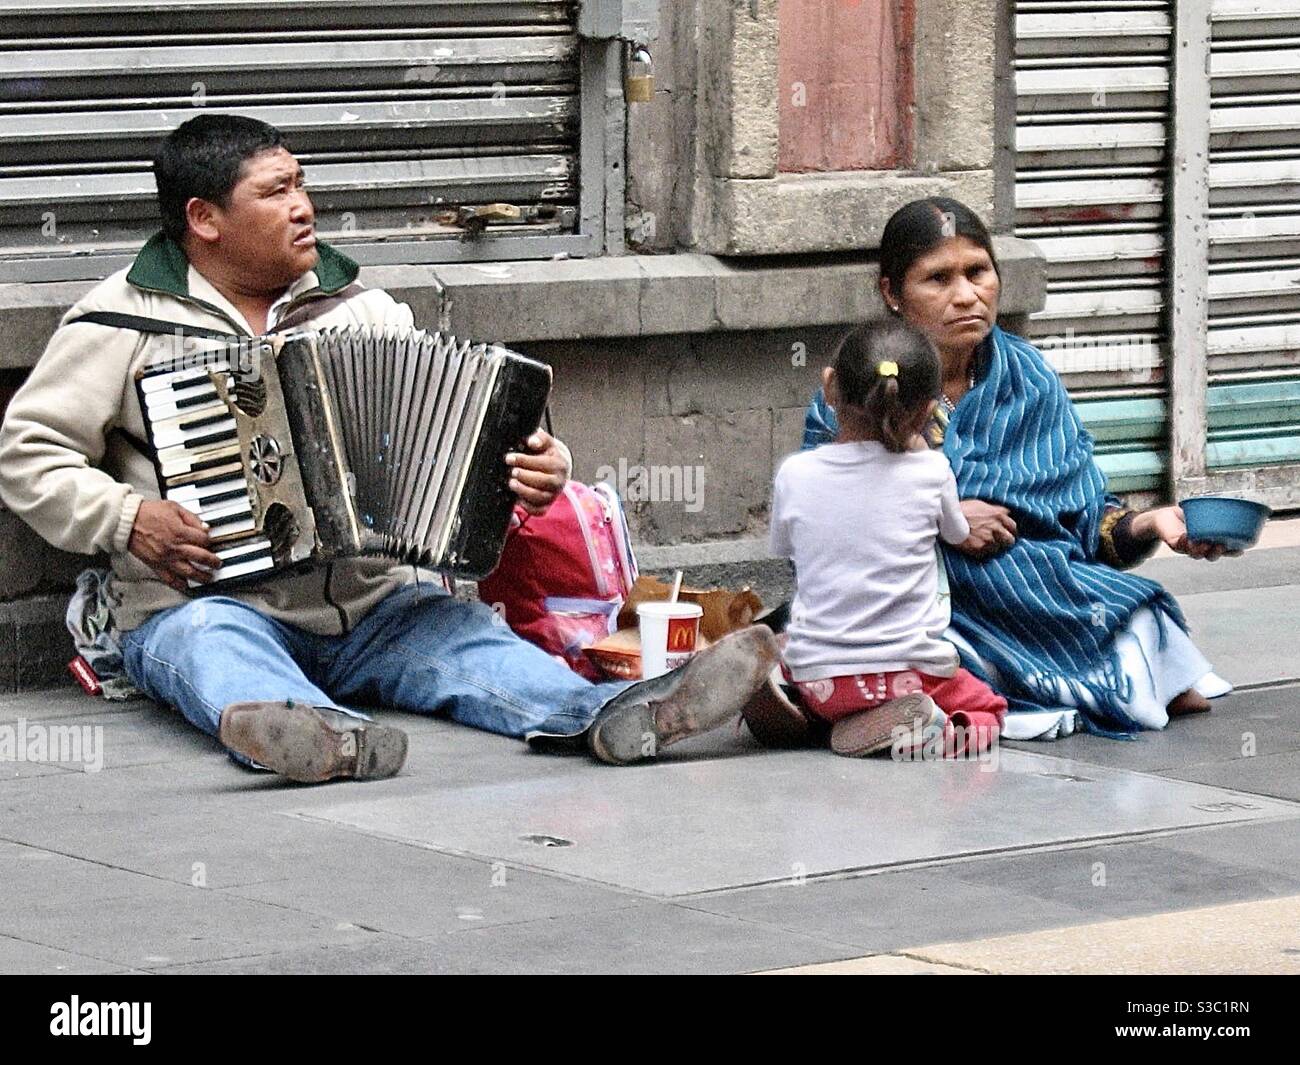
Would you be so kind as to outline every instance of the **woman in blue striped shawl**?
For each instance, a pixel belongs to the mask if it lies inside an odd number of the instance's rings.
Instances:
[[[929,335],[942,357],[944,392],[930,441],[943,449],[953,468],[972,538],[962,551],[944,546],[953,610],[949,636],[961,652],[963,665],[1008,697],[1012,712],[1005,735],[1011,738],[1055,736],[1081,725],[1109,735],[1165,726],[1169,715],[1209,709],[1207,699],[1230,690],[1191,643],[1179,606],[1159,584],[1123,571],[1145,559],[1161,541],[1180,553],[1214,560],[1222,551],[1217,545],[1189,543],[1181,510],[1173,505],[1135,513],[1107,494],[1104,477],[1093,460],[1092,443],[1056,374],[1034,346],[996,326],[1000,279],[991,239],[980,218],[955,199],[931,198],[910,203],[891,216],[881,240],[880,285],[887,306]],[[839,427],[820,390],[806,416],[805,449],[834,439]]]

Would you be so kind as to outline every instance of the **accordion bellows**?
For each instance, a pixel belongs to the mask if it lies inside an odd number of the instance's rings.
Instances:
[[[253,348],[220,348],[202,353],[197,365],[154,364],[137,376],[137,388],[164,498],[179,502],[209,524],[215,553],[224,561],[213,582],[264,579],[268,574],[346,556],[380,555],[474,579],[487,575],[499,561],[515,500],[504,458],[539,427],[553,379],[548,366],[503,348],[420,330],[333,329],[258,338]]]

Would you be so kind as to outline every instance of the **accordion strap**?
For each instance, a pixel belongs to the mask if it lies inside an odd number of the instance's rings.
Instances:
[[[165,335],[177,335],[224,341],[243,341],[249,338],[240,335],[182,323],[117,312],[97,311],[89,312],[69,321],[68,325],[84,322],[134,330],[141,333]]]
[[[147,334],[177,335],[230,342],[241,342],[249,339],[236,334],[223,332],[202,327],[118,312],[96,311],[87,313],[71,320],[67,324],[86,322],[116,328],[124,328]],[[112,431],[117,433],[139,452],[152,461],[156,458],[156,453],[152,446],[122,426],[115,426]]]
[[[119,312],[93,311],[70,320],[67,324],[86,322],[117,328],[125,328],[148,334],[176,335],[231,342],[242,342],[250,339],[240,334],[220,331],[192,325]],[[335,308],[363,291],[363,286],[354,282],[342,290],[331,295],[314,298],[290,311],[270,332],[274,333],[299,326]]]

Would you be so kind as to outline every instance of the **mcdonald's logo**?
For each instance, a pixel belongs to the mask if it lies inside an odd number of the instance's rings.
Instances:
[[[698,618],[670,618],[668,621],[667,648],[668,653],[689,653],[695,650],[698,625]]]

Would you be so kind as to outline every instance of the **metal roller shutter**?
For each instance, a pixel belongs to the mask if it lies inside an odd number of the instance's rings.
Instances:
[[[1207,466],[1211,472],[1300,461],[1300,0],[1214,0],[1211,8],[1210,93],[1208,340],[1207,354],[1209,381]]]
[[[1059,370],[1096,442],[1097,459],[1115,492],[1150,493],[1161,489],[1167,464],[1165,378],[1169,336],[1165,327],[1167,122],[1170,90],[1171,4],[1165,0],[1114,2],[1052,2],[1021,0],[1015,4],[1016,152],[1016,233],[1036,243],[1047,259],[1048,281],[1045,308],[1031,316],[1028,334]]]
[[[1300,504],[1300,499],[1300,251],[1300,0],[1185,0],[1138,2],[1016,3],[1017,172],[1016,233],[1037,242],[1049,262],[1046,308],[1031,317],[1030,333],[1061,372],[1084,421],[1096,437],[1098,461],[1117,492],[1135,493],[1195,491],[1242,491],[1280,507]],[[1178,171],[1171,170],[1171,128],[1183,141]],[[1177,35],[1181,65],[1176,78],[1170,42]]]
[[[259,117],[282,128],[305,165],[323,236],[355,247],[362,261],[514,258],[591,251],[595,237],[583,231],[579,198],[580,50],[570,0],[291,0],[270,4],[248,0],[95,0],[0,0],[0,281],[100,275],[157,226],[149,158],[159,137],[202,108]],[[533,219],[492,229],[493,239],[467,244],[445,218],[458,207],[499,201],[533,209]],[[92,250],[101,257],[88,268],[84,255]]]

